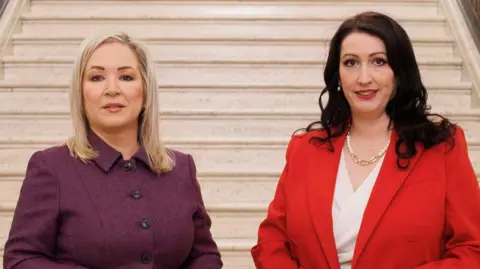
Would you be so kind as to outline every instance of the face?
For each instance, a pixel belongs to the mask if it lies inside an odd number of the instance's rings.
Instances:
[[[91,128],[95,130],[109,130],[135,128],[136,131],[138,127],[138,118],[143,105],[143,84],[137,58],[133,51],[126,45],[119,43],[106,43],[97,48],[88,61],[84,70],[83,87],[84,106]]]
[[[341,86],[351,109],[353,115],[369,115],[382,116],[385,112],[386,105],[394,94],[395,81],[393,72],[388,63],[385,45],[381,39],[365,33],[354,32],[348,35],[342,42],[340,56],[340,65],[339,69]]]

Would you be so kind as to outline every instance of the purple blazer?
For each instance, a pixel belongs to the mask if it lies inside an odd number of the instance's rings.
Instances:
[[[196,169],[191,156],[175,151],[176,167],[170,172],[158,176],[149,168],[147,155],[143,147],[131,159],[126,161],[121,158],[121,154],[109,146],[97,136],[91,134],[90,139],[91,146],[99,152],[99,157],[86,164],[70,156],[67,146],[55,147],[33,153],[29,162],[4,253],[4,269],[70,269],[77,268],[100,269],[143,269],[147,268],[166,269],[214,269],[223,268],[219,252],[210,232],[211,221],[205,209],[196,175]]]

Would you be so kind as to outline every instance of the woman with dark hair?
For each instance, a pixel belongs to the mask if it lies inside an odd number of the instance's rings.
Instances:
[[[291,269],[295,268],[316,269],[378,269],[400,268],[405,269],[467,269],[480,268],[480,192],[475,173],[468,156],[466,139],[463,130],[440,115],[430,114],[427,105],[427,92],[423,84],[412,45],[405,30],[389,16],[373,12],[364,12],[348,19],[341,25],[332,39],[324,73],[325,87],[320,96],[321,119],[306,127],[305,132],[292,137],[287,150],[285,167],[279,180],[275,196],[269,207],[266,219],[260,224],[258,242],[251,250],[256,267],[264,269]],[[327,92],[328,100],[324,108],[321,99]]]

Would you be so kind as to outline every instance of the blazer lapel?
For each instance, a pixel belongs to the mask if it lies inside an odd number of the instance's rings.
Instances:
[[[334,152],[329,152],[326,145],[322,145],[320,148],[316,147],[312,147],[311,156],[309,159],[308,173],[309,177],[308,182],[308,191],[307,189],[309,211],[314,224],[316,233],[320,243],[324,251],[325,256],[332,269],[340,268],[336,248],[333,231],[333,227],[332,210],[334,191],[336,179],[341,153],[345,139],[343,135],[332,140]]]
[[[417,154],[411,159],[407,169],[399,169],[397,166],[397,155],[395,149],[395,145],[398,137],[395,131],[393,130],[390,144],[376,182],[370,197],[364,213],[362,222],[356,243],[352,264],[352,268],[354,268],[356,263],[361,255],[380,220],[405,180],[414,166],[422,152],[422,147],[417,146]]]

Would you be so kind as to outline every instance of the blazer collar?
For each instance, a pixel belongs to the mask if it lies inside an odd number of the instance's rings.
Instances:
[[[317,145],[310,147],[312,156],[309,160],[309,174],[307,193],[307,197],[309,209],[314,225],[317,236],[325,254],[327,260],[331,268],[340,268],[333,231],[333,222],[332,213],[333,197],[336,179],[339,163],[341,151],[345,140],[345,133],[339,137],[332,139],[333,152],[328,151],[326,143],[319,146]]]
[[[333,231],[333,226],[332,209],[336,179],[338,170],[341,153],[345,142],[346,132],[339,137],[332,139],[333,148],[333,152],[328,151],[326,143],[320,146],[310,147],[311,151],[310,158],[307,196],[309,209],[319,241],[323,249],[331,268],[340,268]],[[376,182],[368,202],[357,239],[352,265],[353,268],[358,260],[387,208],[415,164],[422,152],[422,148],[417,146],[417,153],[410,161],[408,168],[404,170],[399,169],[396,162],[397,156],[395,150],[396,143],[398,136],[396,132],[392,131],[390,144],[388,148]]]
[[[90,145],[99,155],[93,160],[103,171],[108,172],[119,159],[122,159],[122,154],[108,144],[94,132],[90,130],[88,134],[88,138]],[[142,145],[137,152],[132,156],[132,159],[140,160],[148,167],[150,167],[149,162],[148,156],[144,147]]]

